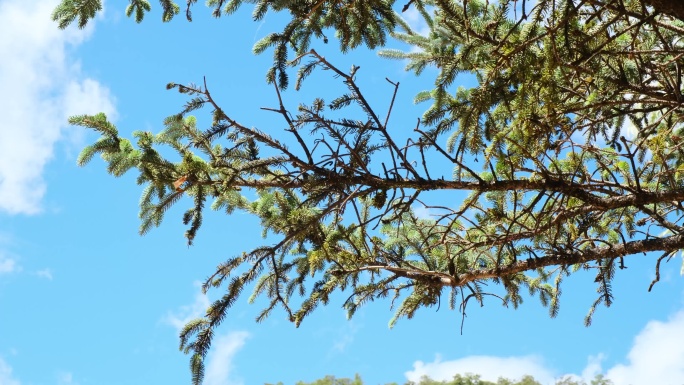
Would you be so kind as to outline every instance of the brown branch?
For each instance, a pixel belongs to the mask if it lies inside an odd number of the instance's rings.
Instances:
[[[654,8],[658,12],[672,16],[684,22],[684,2],[676,0],[642,0],[646,3]]]
[[[403,278],[428,281],[434,284],[449,287],[459,287],[466,286],[471,282],[489,279],[495,279],[550,266],[567,266],[605,259],[622,257],[639,253],[644,253],[654,251],[664,251],[668,253],[684,248],[684,235],[676,235],[664,238],[653,238],[645,240],[640,240],[619,244],[592,248],[565,254],[561,253],[557,254],[522,260],[507,266],[475,270],[453,276],[441,272],[410,269],[381,264],[374,264],[343,271],[335,270],[333,274],[344,275],[373,270],[385,270]]]

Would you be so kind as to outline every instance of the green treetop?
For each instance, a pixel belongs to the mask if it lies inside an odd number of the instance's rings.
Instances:
[[[183,216],[189,243],[196,237],[206,205],[229,214],[238,209],[258,217],[265,233],[275,234],[275,241],[225,260],[205,282],[203,288],[224,287],[225,295],[211,305],[203,318],[190,322],[181,333],[181,349],[190,354],[194,383],[202,382],[203,365],[214,331],[245,288],[269,301],[256,320],[263,320],[278,306],[296,325],[338,290],[351,294],[343,304],[351,317],[360,305],[389,296],[396,316],[411,318],[419,308],[438,305],[444,293],[450,306],[464,312],[468,303],[492,295],[517,308],[524,290],[539,297],[554,317],[558,310],[561,281],[578,270],[593,271],[599,293],[585,321],[589,324],[596,305],[612,303],[611,281],[632,256],[652,251],[657,281],[661,262],[684,248],[684,136],[683,127],[684,3],[664,0],[488,0],[414,0],[396,4],[390,0],[250,0],[256,21],[269,12],[284,12],[291,18],[282,31],[272,33],[254,45],[255,53],[271,50],[275,60],[266,77],[274,86],[280,104],[271,110],[281,115],[285,130],[269,134],[238,121],[214,100],[207,85],[168,84],[189,98],[180,112],[167,118],[161,133],[135,132],[132,139],[123,138],[103,114],[71,117],[70,123],[98,131],[102,137],[82,151],[78,161],[82,166],[99,153],[115,177],[136,169],[143,192],[141,203],[141,234],[160,224],[167,209],[189,199],[190,207]],[[393,38],[410,44],[410,51],[383,50],[380,56],[408,61],[407,70],[419,74],[427,67],[437,67],[436,76],[423,74],[427,89],[415,99],[430,105],[408,138],[388,121],[392,110],[380,111],[368,101],[355,79],[362,75],[357,66],[345,72],[317,53],[314,46],[336,39],[344,52],[363,45],[374,50]],[[289,67],[298,67],[295,89],[314,70],[326,69],[347,91],[330,101],[317,98],[293,111],[286,110],[279,91],[289,85]],[[102,8],[99,0],[63,0],[53,15],[62,28],[75,21],[82,27]],[[457,208],[429,201],[427,192],[452,189],[466,193]],[[430,27],[427,35],[418,34],[401,16],[401,10],[414,7]],[[236,11],[244,1],[208,0],[216,17]],[[151,5],[145,0],[131,0],[126,12],[140,22]],[[160,0],[166,22],[182,11],[170,0]],[[190,113],[208,110],[213,123],[200,128]],[[478,81],[475,87],[455,87],[458,74],[469,74]],[[438,175],[436,165],[453,165],[453,175]],[[189,20],[196,0],[188,0],[185,13]],[[431,216],[417,215],[418,207],[426,207]],[[167,159],[168,147],[179,157]],[[395,95],[400,84],[389,81]]]

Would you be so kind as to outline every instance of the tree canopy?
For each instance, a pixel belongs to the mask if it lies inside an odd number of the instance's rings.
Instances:
[[[684,118],[682,76],[684,61],[684,3],[661,0],[408,0],[405,4],[388,0],[208,0],[214,16],[228,15],[249,4],[257,21],[270,12],[287,14],[290,20],[282,30],[270,34],[255,44],[254,53],[273,52],[273,65],[266,74],[280,103],[270,110],[282,116],[283,131],[267,133],[237,120],[214,100],[207,84],[171,84],[167,87],[188,95],[187,105],[165,120],[161,133],[136,131],[131,139],[123,138],[103,114],[72,117],[69,122],[95,130],[102,137],[82,151],[77,163],[84,165],[99,153],[106,162],[108,171],[116,177],[135,170],[143,190],[140,206],[141,234],[160,224],[166,211],[185,197],[192,203],[182,218],[191,244],[201,225],[206,204],[230,214],[239,209],[260,218],[262,229],[277,240],[225,260],[205,282],[202,289],[224,288],[225,294],[210,306],[204,318],[190,322],[181,333],[181,349],[190,354],[194,384],[202,381],[203,365],[214,332],[244,289],[252,289],[251,299],[266,297],[269,302],[256,319],[262,321],[278,306],[296,326],[337,291],[350,295],[343,304],[351,317],[361,305],[389,296],[397,318],[412,318],[418,309],[439,305],[444,293],[451,308],[464,312],[468,303],[490,295],[515,308],[522,302],[524,290],[539,297],[552,316],[557,315],[562,281],[579,270],[594,272],[598,295],[586,318],[587,326],[596,307],[613,302],[612,279],[633,258],[651,251],[657,283],[661,264],[684,248]],[[410,45],[408,51],[381,49],[381,57],[407,61],[406,70],[422,76],[428,88],[414,98],[429,105],[410,133],[389,122],[394,96],[387,112],[371,104],[356,80],[364,74],[356,66],[345,72],[316,51],[315,47],[335,39],[344,53],[358,48],[380,49],[392,38]],[[296,68],[296,90],[313,71],[325,70],[347,90],[328,102],[319,97],[288,112],[279,92],[288,87],[292,68]],[[63,0],[52,15],[62,28],[76,21],[81,28],[102,8],[99,0]],[[431,191],[460,191],[464,198],[456,208],[429,199]],[[415,8],[430,29],[427,35],[414,31],[400,12]],[[152,7],[147,0],[131,0],[125,12],[140,22]],[[160,0],[164,22],[181,13],[181,7],[170,0]],[[201,128],[191,114],[207,110],[213,123]],[[456,86],[462,73],[476,79],[473,87]],[[451,176],[436,172],[443,163],[454,167]],[[188,0],[184,15],[190,20],[196,0]],[[387,79],[396,95],[399,84]]]

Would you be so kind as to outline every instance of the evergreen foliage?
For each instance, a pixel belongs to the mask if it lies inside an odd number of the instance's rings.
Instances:
[[[275,63],[266,76],[278,95],[279,107],[267,109],[281,115],[287,129],[272,136],[235,120],[213,98],[207,85],[168,85],[189,97],[186,106],[166,120],[161,133],[135,132],[132,140],[122,138],[104,115],[71,117],[70,123],[99,131],[101,138],[83,150],[78,162],[83,165],[99,153],[115,177],[136,169],[143,192],[140,204],[141,234],[160,224],[168,208],[188,197],[191,205],[182,217],[191,244],[201,226],[207,199],[214,210],[243,211],[260,218],[263,230],[278,240],[228,259],[204,282],[203,289],[224,287],[226,294],[211,305],[204,318],[189,323],[181,334],[181,349],[192,356],[193,383],[200,383],[213,334],[244,289],[251,288],[253,300],[261,296],[269,301],[256,320],[261,321],[279,306],[296,326],[337,291],[351,294],[343,304],[350,316],[362,305],[387,296],[396,310],[391,324],[401,317],[412,318],[419,308],[438,306],[446,293],[450,307],[465,313],[467,304],[490,295],[515,308],[523,302],[523,290],[539,297],[553,317],[557,314],[562,281],[580,269],[594,272],[598,295],[586,318],[587,326],[596,307],[613,303],[611,281],[632,257],[653,251],[657,283],[660,265],[684,248],[684,117],[682,75],[684,60],[684,3],[655,0],[490,0],[411,0],[401,5],[389,0],[250,0],[257,21],[268,12],[286,12],[292,18],[282,31],[271,34],[253,46],[257,54],[271,48]],[[408,61],[407,70],[419,74],[430,65],[439,70],[432,87],[416,96],[416,101],[431,103],[409,139],[399,141],[389,120],[399,83],[389,82],[394,91],[389,112],[381,114],[365,97],[357,82],[358,66],[345,73],[310,47],[335,35],[343,52],[362,45],[378,49],[391,37],[412,45],[410,51],[383,50],[381,56]],[[296,87],[314,70],[328,70],[347,91],[329,103],[318,98],[292,112],[285,110],[279,91],[288,86],[288,67],[298,67]],[[102,6],[98,0],[63,0],[52,16],[62,28],[77,20],[82,28]],[[442,190],[467,192],[459,208],[426,201],[426,192]],[[398,11],[413,7],[420,12],[430,29],[426,36],[413,31]],[[243,4],[241,0],[208,0],[216,16],[231,14]],[[126,12],[140,21],[151,6],[146,0],[132,0]],[[165,22],[181,11],[171,0],[160,0]],[[210,109],[212,125],[200,128],[191,113]],[[458,74],[476,76],[477,87],[455,87]],[[452,164],[453,176],[435,175],[433,164]],[[173,149],[179,160],[164,157],[159,148]],[[416,208],[428,209],[429,219],[418,215]],[[193,0],[187,1],[186,16],[190,20]]]

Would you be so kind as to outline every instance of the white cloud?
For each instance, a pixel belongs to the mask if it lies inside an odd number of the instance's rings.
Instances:
[[[653,384],[668,385],[681,385],[684,381],[684,344],[680,343],[684,340],[684,310],[678,312],[665,322],[657,321],[650,321],[642,331],[635,337],[633,345],[627,356],[627,363],[617,365],[607,371],[607,376],[617,385],[649,385]]]
[[[70,56],[69,51],[80,44],[92,34],[92,24],[83,30],[71,28],[61,32],[51,18],[51,13],[59,0],[0,0],[0,58],[0,83],[5,91],[0,96],[0,113],[3,117],[3,122],[0,126],[0,210],[10,214],[33,214],[41,211],[41,202],[46,190],[43,169],[53,156],[55,143],[70,136],[66,119],[70,114],[104,112],[110,115],[115,115],[114,103],[107,88],[81,74],[79,63]]]
[[[420,13],[414,6],[410,6],[406,11],[400,14],[413,30],[415,32],[419,34],[424,36],[428,36],[430,32],[430,28],[423,17]],[[431,12],[428,8],[428,12],[431,13]]]
[[[232,362],[235,355],[244,345],[246,340],[249,336],[249,333],[242,331],[239,331],[214,337],[212,344],[212,351],[208,356],[205,371],[204,385],[241,385],[243,382],[231,375],[234,368]]]
[[[340,336],[333,344],[333,350],[337,352],[342,353],[346,350],[347,347],[353,343],[354,339],[354,333],[350,332],[351,333],[345,333],[340,335]]]
[[[235,355],[244,345],[250,333],[243,331],[236,331],[227,334],[217,335],[213,338],[212,346],[205,363],[205,372],[204,385],[239,385],[243,383],[235,379],[230,375],[233,369],[232,359]],[[206,311],[210,304],[208,297],[199,290],[193,301],[190,305],[181,306],[177,311],[168,313],[163,319],[164,322],[174,327],[179,331],[184,327],[187,322],[205,315]],[[195,281],[195,286],[199,287],[200,283]]]
[[[20,268],[19,267],[17,263],[16,260],[4,254],[2,250],[0,250],[0,274],[1,274],[11,273],[16,271]]]
[[[625,118],[625,119],[621,128],[621,135],[625,136],[625,138],[629,140],[633,140],[638,136],[639,130],[629,118]],[[633,94],[627,94],[623,97],[628,101],[633,99]]]
[[[495,381],[500,377],[515,379],[527,374],[531,375],[542,384],[554,384],[556,379],[567,377],[577,380],[581,379],[588,383],[598,374],[605,373],[605,377],[613,381],[614,385],[680,385],[684,383],[684,344],[679,342],[684,340],[684,310],[680,310],[666,321],[651,321],[636,336],[624,363],[618,364],[605,371],[600,367],[605,355],[601,354],[588,357],[588,362],[581,375],[573,374],[557,375],[557,371],[545,366],[542,360],[535,356],[512,357],[472,356],[443,362],[439,356],[433,362],[425,363],[421,361],[415,361],[413,370],[404,373],[408,380],[418,382],[423,375],[438,380],[449,380],[456,374],[480,374],[483,380]]]
[[[73,376],[73,374],[69,372],[58,373],[58,385],[78,385],[78,383],[74,381]]]
[[[22,271],[21,267],[18,262],[19,258],[10,251],[9,250],[9,246],[11,246],[13,242],[13,239],[11,235],[7,233],[0,232],[0,275],[12,273]]]
[[[19,381],[12,377],[12,368],[0,357],[0,384],[5,385],[20,385]]]
[[[210,304],[208,297],[199,290],[198,291],[192,304],[183,306],[175,312],[169,312],[163,319],[164,322],[174,327],[179,331],[190,321],[194,319],[199,318],[205,315],[206,311]],[[195,282],[195,286],[200,286],[200,283]]]
[[[37,270],[35,274],[39,277],[47,279],[51,281],[53,280],[53,278],[52,271],[48,268],[40,270]]]
[[[342,353],[354,342],[355,336],[360,329],[361,328],[358,324],[351,320],[349,320],[337,333],[337,337],[334,342],[332,348],[334,352]]]
[[[479,374],[482,380],[495,381],[500,377],[512,379],[519,379],[526,375],[531,375],[538,381],[544,384],[552,382],[554,378],[553,373],[545,367],[541,359],[535,356],[513,357],[473,356],[443,362],[438,355],[434,362],[426,363],[419,361],[415,361],[413,370],[405,373],[406,378],[411,381],[420,382],[420,377],[427,376],[435,380],[451,380],[455,374]]]
[[[592,379],[596,377],[596,375],[601,374],[601,363],[605,358],[604,354],[599,354],[596,356],[590,356],[588,359],[588,363],[582,372],[581,377],[584,381],[588,382]]]
[[[422,205],[420,206],[417,205],[412,207],[414,215],[420,219],[433,220],[438,216],[431,209]]]

